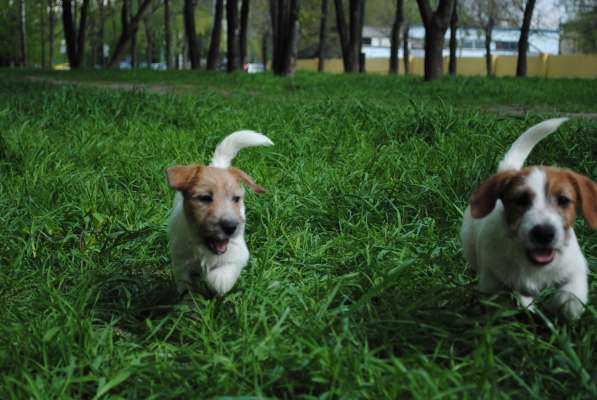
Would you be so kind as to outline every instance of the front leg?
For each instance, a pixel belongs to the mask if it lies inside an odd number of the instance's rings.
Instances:
[[[586,274],[581,274],[579,273],[572,277],[569,281],[562,285],[548,302],[547,307],[550,311],[558,313],[568,320],[575,320],[580,318],[584,311],[585,305],[588,299],[588,278]]]
[[[499,292],[503,288],[498,278],[488,269],[485,268],[480,270],[479,275],[479,291],[484,294],[494,294]]]
[[[211,269],[205,274],[205,281],[210,290],[214,292],[218,296],[222,296],[232,289],[241,273],[243,266],[238,264],[224,264]]]

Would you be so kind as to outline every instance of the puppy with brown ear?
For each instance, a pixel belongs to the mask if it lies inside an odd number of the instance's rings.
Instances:
[[[535,299],[543,289],[554,288],[555,293],[546,306],[568,319],[576,319],[581,316],[588,298],[588,264],[580,248],[573,228],[577,207],[581,210],[587,222],[593,229],[597,229],[597,184],[588,178],[569,170],[543,166],[522,167],[534,146],[558,128],[566,118],[548,120],[532,127],[516,140],[499,165],[498,172],[480,185],[471,197],[469,206],[465,212],[461,235],[465,255],[471,267],[479,273],[479,290],[484,293],[494,293],[505,289],[515,292],[524,306],[533,309]]]
[[[256,193],[265,192],[263,188],[255,183],[251,177],[242,170],[230,166],[232,160],[242,148],[254,146],[268,146],[273,145],[272,141],[264,135],[251,131],[237,131],[226,137],[216,148],[210,165],[192,165],[171,167],[167,171],[168,185],[176,191],[173,208],[169,219],[168,228],[174,275],[179,291],[208,289],[213,294],[220,296],[226,294],[234,285],[248,260],[249,254],[244,238],[245,216],[244,191],[241,182]]]

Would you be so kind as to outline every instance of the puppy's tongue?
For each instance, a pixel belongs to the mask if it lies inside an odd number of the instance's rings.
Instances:
[[[223,240],[214,240],[210,242],[210,246],[215,253],[218,254],[222,254],[226,252],[228,245],[229,241],[230,240],[227,239]]]
[[[535,263],[541,265],[545,265],[550,263],[555,257],[555,249],[551,248],[547,248],[543,249],[532,249],[528,250],[528,254],[530,259]]]

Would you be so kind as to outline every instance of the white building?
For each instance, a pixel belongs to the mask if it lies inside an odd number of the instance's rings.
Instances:
[[[363,45],[362,50],[368,58],[390,58],[390,29],[365,26],[363,30]],[[459,28],[456,33],[458,44],[457,56],[462,57],[485,57],[485,36],[483,31],[479,29]],[[559,54],[560,32],[556,29],[532,29],[529,35],[529,55],[548,54]],[[512,28],[495,28],[492,33],[491,51],[495,55],[516,55],[520,30]],[[409,33],[410,56],[424,57],[424,39],[425,33],[424,26],[410,26]],[[448,29],[445,36],[445,43],[443,52],[445,56],[449,55],[449,44],[450,30]],[[402,43],[400,44],[399,57],[403,55]]]

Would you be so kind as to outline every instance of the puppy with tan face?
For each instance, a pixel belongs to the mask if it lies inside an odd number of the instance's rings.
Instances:
[[[232,288],[250,257],[244,238],[245,214],[243,183],[256,193],[265,192],[263,188],[255,183],[251,177],[242,170],[230,166],[231,162],[241,148],[256,146],[269,146],[273,144],[266,136],[252,131],[238,131],[226,137],[216,148],[211,165],[194,165],[170,167],[167,171],[168,183],[171,188],[177,191],[169,220],[168,229],[175,280],[180,293],[188,290],[201,291],[205,288],[214,295],[222,296]]]
[[[581,210],[587,222],[593,229],[597,229],[597,184],[588,178],[570,170],[541,166],[521,168],[534,146],[560,126],[567,119],[554,119],[545,121],[532,127],[516,140],[500,164],[498,173],[481,184],[472,195],[469,206],[466,210],[461,233],[465,256],[472,268],[479,273],[479,288],[482,293],[494,293],[505,289],[515,291],[524,306],[534,308],[533,301],[543,289],[552,288],[557,290],[546,306],[568,319],[578,319],[581,315],[588,298],[588,264],[580,248],[573,228],[577,208]]]

